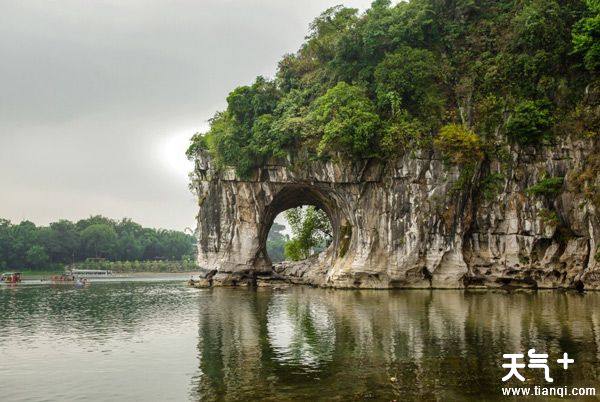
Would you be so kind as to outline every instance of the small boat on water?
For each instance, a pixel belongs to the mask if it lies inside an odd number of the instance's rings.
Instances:
[[[3,273],[0,277],[0,283],[13,284],[20,283],[22,280],[22,273],[18,272],[6,272],[8,273]]]
[[[74,284],[75,288],[81,288],[85,287],[90,286],[90,284],[87,279],[83,278],[84,279],[78,278],[75,282]]]
[[[50,279],[53,283],[70,283],[75,282],[76,278],[73,275],[65,273],[65,274],[51,276]]]
[[[51,277],[51,281],[57,283],[72,283],[84,279],[86,280],[92,278],[98,279],[101,278],[107,278],[113,275],[112,271],[108,270],[94,270],[72,269],[67,269],[64,274],[60,275],[56,275]]]

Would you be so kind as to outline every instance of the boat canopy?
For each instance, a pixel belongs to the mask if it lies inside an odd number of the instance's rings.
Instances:
[[[110,274],[113,272],[109,270],[91,270],[77,269],[73,269],[69,271],[69,273],[74,274],[88,274],[103,275]]]

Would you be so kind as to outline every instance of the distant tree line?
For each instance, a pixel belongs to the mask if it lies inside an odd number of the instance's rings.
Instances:
[[[109,270],[115,273],[132,273],[167,272],[171,273],[180,272],[192,272],[200,270],[195,260],[190,259],[186,259],[175,261],[158,260],[138,261],[111,261],[90,259],[89,261],[78,262],[69,266],[75,269],[94,270]]]
[[[286,259],[285,252],[285,246],[290,240],[289,236],[284,233],[285,226],[278,223],[274,222],[268,234],[266,248],[267,246],[267,252],[272,262],[275,263],[283,261]]]
[[[84,261],[89,258],[103,258],[110,261],[140,261],[163,260],[179,261],[194,258],[195,242],[194,236],[178,231],[148,228],[144,227],[128,218],[118,221],[101,216],[93,216],[75,223],[68,220],[61,220],[51,223],[47,226],[37,226],[29,221],[23,221],[16,225],[5,219],[0,219],[0,269],[48,269],[71,263]]]

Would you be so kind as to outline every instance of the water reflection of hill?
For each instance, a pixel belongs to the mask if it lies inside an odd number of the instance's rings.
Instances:
[[[378,399],[395,399],[400,394],[407,398],[476,399],[484,397],[501,399],[502,354],[535,348],[549,353],[555,359],[567,350],[579,364],[566,372],[554,365],[555,384],[594,384],[600,378],[596,368],[600,352],[598,295],[548,292],[510,294],[497,292],[421,291],[331,291],[298,287],[287,292],[213,290],[210,305],[200,309],[200,328],[199,347],[201,374],[194,380],[193,393],[196,398],[239,400],[258,398],[273,400],[340,398],[345,399],[372,397]],[[530,377],[540,380],[539,373],[534,371]],[[390,382],[390,377],[397,377],[397,383]]]
[[[0,289],[0,372],[18,378],[10,370],[27,370],[36,375],[36,382],[45,384],[40,392],[50,395],[65,393],[62,385],[53,390],[47,382],[72,371],[73,398],[110,387],[116,395],[142,397],[144,392],[189,393],[192,400],[319,400],[328,399],[485,400],[501,399],[502,354],[536,349],[550,353],[554,385],[594,386],[600,379],[600,295],[557,292],[518,293],[411,290],[407,291],[349,291],[297,288],[282,291],[234,289],[191,290],[181,284],[141,283],[95,284],[90,288],[77,290],[69,287],[28,286]],[[577,362],[566,372],[552,362],[566,351]],[[541,383],[541,371],[528,371],[529,385]],[[35,371],[42,355],[45,369],[56,371],[53,376]],[[76,373],[71,367],[104,370],[100,380],[95,371]],[[91,377],[95,381],[82,388],[75,387]],[[155,383],[156,379],[170,378],[166,384]],[[123,371],[133,374],[124,381]],[[144,387],[129,386],[135,380]],[[25,392],[26,386],[13,392]]]

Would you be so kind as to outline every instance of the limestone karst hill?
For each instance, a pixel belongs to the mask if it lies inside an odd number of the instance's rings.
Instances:
[[[297,53],[284,56],[273,81],[260,77],[251,85],[234,89],[227,98],[228,108],[214,116],[209,132],[195,135],[187,154],[197,162],[191,185],[199,197],[198,233],[199,265],[213,271],[212,284],[253,283],[262,276],[281,276],[290,281],[337,287],[479,287],[502,286],[598,288],[600,263],[600,79],[600,7],[597,1],[525,1],[415,0],[395,5],[377,0],[364,14],[341,6],[327,10],[311,24],[309,37]],[[266,235],[275,216],[285,209],[309,203],[326,211],[333,225],[333,244],[317,257],[298,263],[283,263],[273,269],[265,250]]]

